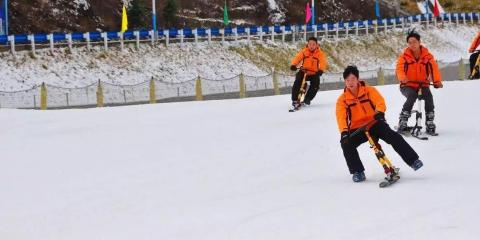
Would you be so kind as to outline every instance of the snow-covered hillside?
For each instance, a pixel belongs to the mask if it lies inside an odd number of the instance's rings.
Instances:
[[[476,185],[478,174],[476,167],[480,150],[480,109],[469,104],[478,94],[480,81],[446,82],[444,89],[434,90],[439,136],[426,141],[407,138],[426,165],[416,173],[403,163],[391,148],[383,143],[386,153],[401,170],[402,179],[390,188],[380,189],[378,183],[383,173],[371,149],[365,144],[359,150],[366,168],[367,182],[353,184],[339,146],[339,137],[334,114],[334,104],[341,91],[320,92],[310,107],[295,113],[288,113],[289,95],[233,100],[176,103],[80,110],[38,111],[2,109],[0,131],[0,238],[21,240],[42,239],[117,239],[233,240],[352,239],[436,239],[476,239],[480,233],[477,222],[480,211],[478,200],[480,193]],[[395,123],[404,99],[395,85],[378,88],[387,100],[387,118],[391,126]]]
[[[205,42],[200,43],[197,47],[194,43],[172,44],[167,48],[163,46],[151,47],[147,44],[142,44],[140,50],[135,50],[133,44],[123,52],[113,47],[107,52],[103,52],[102,45],[98,45],[89,53],[84,47],[76,49],[71,53],[63,48],[58,48],[53,56],[46,49],[37,51],[35,57],[29,51],[18,51],[15,57],[8,53],[1,53],[0,58],[0,91],[13,91],[21,89],[28,89],[43,82],[53,85],[65,87],[81,87],[91,84],[99,80],[116,84],[133,84],[146,81],[152,78],[175,82],[190,80],[199,75],[205,78],[214,79],[224,79],[238,74],[242,72],[254,76],[264,75],[277,65],[280,71],[287,71],[291,59],[302,46],[303,42],[295,44],[291,43],[269,42],[249,46],[245,42],[228,42],[224,45],[218,42],[213,42],[210,46]],[[350,37],[349,39],[325,40],[320,44],[329,57],[329,72],[341,71],[347,64],[356,64],[361,69],[393,68],[394,64],[399,53],[406,47],[404,33],[397,32],[386,35]],[[467,48],[477,31],[477,27],[469,25],[424,29],[420,26],[416,26],[422,35],[422,40],[440,61],[450,62],[468,58]]]

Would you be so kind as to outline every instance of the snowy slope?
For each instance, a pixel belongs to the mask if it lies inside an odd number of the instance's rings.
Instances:
[[[215,239],[244,240],[342,239],[476,239],[480,233],[477,223],[480,207],[477,202],[480,194],[476,185],[480,138],[480,109],[468,103],[478,95],[480,81],[465,82],[447,82],[444,89],[433,91],[437,106],[437,123],[440,136],[424,142],[408,138],[426,165],[416,173],[405,165],[390,147],[385,146],[386,153],[401,170],[402,178],[398,184],[386,189],[378,189],[378,182],[382,177],[382,171],[370,149],[364,144],[359,150],[366,168],[367,182],[352,183],[338,142],[339,136],[334,115],[334,104],[340,91],[320,92],[310,108],[292,114],[287,112],[289,95],[237,100],[174,103],[97,109],[48,111],[2,110],[0,130],[0,238],[20,240],[45,239],[93,240],[98,239],[159,239],[192,240]],[[386,98],[388,108],[386,116],[390,124],[395,123],[403,100],[396,85],[379,88]]]

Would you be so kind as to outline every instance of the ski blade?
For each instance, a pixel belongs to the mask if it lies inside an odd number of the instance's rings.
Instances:
[[[379,187],[382,188],[387,187],[395,183],[400,179],[398,178],[394,178],[396,179],[388,180],[383,180],[383,181],[379,183]]]

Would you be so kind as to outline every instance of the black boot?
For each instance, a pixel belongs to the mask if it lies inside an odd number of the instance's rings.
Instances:
[[[426,120],[425,125],[426,123],[426,133],[432,135],[436,135],[436,126],[434,122],[435,114],[432,110],[432,112],[427,112],[426,115]]]
[[[411,115],[412,114],[408,111],[402,111],[400,114],[399,118],[399,122],[398,126],[397,131],[400,132],[408,131],[408,120]]]

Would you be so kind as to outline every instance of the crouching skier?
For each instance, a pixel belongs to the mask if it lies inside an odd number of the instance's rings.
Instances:
[[[391,129],[385,120],[384,115],[386,108],[385,102],[381,94],[373,87],[368,85],[363,81],[359,81],[359,70],[354,66],[348,66],[344,71],[343,76],[345,83],[344,91],[337,100],[336,107],[336,115],[338,127],[341,134],[341,138],[340,142],[348,168],[354,182],[360,182],[365,180],[364,167],[357,151],[357,147],[368,140],[365,132],[350,136],[356,130],[376,120],[369,129],[370,136],[376,141],[380,139],[391,145],[407,164],[415,170],[421,168],[423,164],[418,155],[399,133]]]
[[[293,109],[298,110],[302,104],[310,105],[310,103],[316,95],[319,88],[320,80],[320,76],[326,71],[327,65],[327,61],[325,55],[319,46],[317,39],[314,37],[310,37],[306,46],[292,59],[290,68],[293,71],[300,69],[296,74],[295,82],[292,87],[292,92],[291,96]],[[301,91],[303,79],[310,82],[310,86],[306,92],[304,99],[299,99],[299,92]]]

